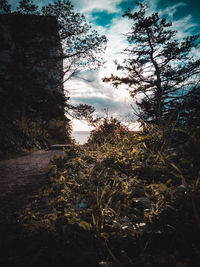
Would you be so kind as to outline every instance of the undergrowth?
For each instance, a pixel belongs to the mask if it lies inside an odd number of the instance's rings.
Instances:
[[[52,144],[59,143],[71,143],[72,141],[70,136],[71,130],[70,125],[67,124],[67,119],[63,120],[53,120],[50,122],[45,124],[41,124],[30,119],[23,117],[22,118],[7,120],[0,120],[0,160],[10,158],[21,155],[29,153],[36,150],[44,149],[48,147]]]
[[[200,146],[198,130],[188,131],[179,129],[175,131],[172,145],[168,144],[168,133],[158,128],[147,129],[137,133],[131,132],[121,134],[120,127],[114,130],[112,137],[102,139],[102,134],[99,142],[91,136],[89,143],[83,146],[74,145],[66,151],[66,158],[54,158],[48,173],[49,181],[47,186],[40,191],[38,203],[26,208],[20,220],[25,227],[23,235],[30,239],[38,235],[45,240],[45,235],[51,236],[51,241],[42,248],[51,251],[51,257],[56,265],[51,266],[188,266],[198,266],[200,257],[200,248],[199,244],[200,232],[200,215],[199,211],[200,199],[200,183],[199,170]],[[37,266],[47,266],[43,260],[43,256],[37,256]]]

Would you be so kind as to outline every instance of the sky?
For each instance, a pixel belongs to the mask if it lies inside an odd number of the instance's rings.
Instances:
[[[71,87],[75,89],[71,93],[72,102],[76,104],[83,103],[93,105],[100,116],[105,116],[105,110],[107,110],[108,114],[117,117],[123,121],[129,120],[128,114],[133,114],[133,112],[130,104],[135,105],[134,101],[130,97],[125,88],[116,89],[109,85],[102,82],[101,79],[106,76],[110,76],[110,73],[116,73],[115,65],[113,61],[116,59],[120,61],[123,57],[122,51],[128,46],[125,36],[122,35],[129,30],[130,22],[121,16],[126,11],[128,7],[132,10],[135,10],[136,6],[135,1],[127,0],[73,0],[72,2],[75,8],[86,16],[86,18],[100,34],[105,34],[108,39],[107,48],[104,55],[106,62],[104,66],[98,71],[86,71],[81,74],[86,80],[76,80],[71,81]],[[172,21],[174,28],[178,31],[177,36],[179,38],[192,34],[198,33],[200,22],[200,0],[152,0],[147,2],[149,6],[150,12],[159,12],[160,16]],[[89,129],[84,125],[82,125],[78,122],[74,122],[74,130],[85,130]]]
[[[135,1],[131,0],[71,0],[71,2],[74,6],[75,10],[85,15],[86,18],[99,33],[106,35],[108,42],[104,57],[106,63],[97,71],[85,70],[79,74],[79,78],[74,78],[65,85],[70,95],[72,104],[88,104],[94,107],[98,116],[104,117],[106,113],[118,118],[123,121],[131,120],[129,115],[133,113],[131,105],[135,106],[133,99],[131,99],[125,88],[114,89],[111,85],[102,82],[102,77],[109,77],[111,73],[117,74],[115,66],[114,60],[123,60],[123,51],[128,45],[124,34],[128,32],[130,26],[130,22],[126,18],[122,18],[123,13],[129,8],[134,11],[136,7]],[[177,37],[180,38],[190,35],[200,33],[200,0],[148,0],[149,10],[151,12],[158,12],[162,18],[164,17],[172,22],[174,29],[178,30]],[[76,131],[91,130],[91,128],[84,123],[74,120],[73,123],[73,130]],[[35,0],[36,4],[43,5],[54,0]],[[194,54],[199,57],[200,55],[200,51],[194,51]],[[9,0],[12,2],[17,2],[17,0]]]

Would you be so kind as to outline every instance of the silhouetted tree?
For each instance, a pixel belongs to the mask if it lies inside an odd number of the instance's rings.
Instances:
[[[62,53],[61,58],[63,59],[64,73],[64,82],[66,82],[82,70],[86,68],[98,68],[103,62],[101,55],[105,48],[106,42],[106,36],[100,36],[86,21],[84,16],[80,14],[75,12],[73,6],[70,1],[62,0],[57,0],[52,4],[42,7],[41,11],[43,15],[48,16],[48,15],[57,17],[59,32],[59,36],[61,41],[62,47]],[[90,123],[92,120],[92,114],[95,110],[93,108],[87,105],[83,105],[73,106],[68,103],[66,108],[66,112],[72,116],[83,119],[85,117]]]
[[[48,15],[55,16],[57,19],[62,46],[63,50],[63,54],[62,56],[65,61],[64,62],[66,66],[65,70],[68,74],[66,78],[71,77],[76,71],[80,71],[82,68],[99,66],[102,62],[102,58],[99,58],[103,50],[104,52],[106,41],[106,36],[100,36],[86,21],[84,16],[80,14],[75,12],[73,6],[70,1],[62,0],[57,0],[52,4],[42,7],[42,14],[46,16]]]
[[[87,23],[83,15],[75,12],[70,2],[57,0],[52,4],[45,6],[40,10],[33,0],[21,0],[15,10],[11,10],[9,1],[4,0],[0,2],[0,12],[7,15],[1,16],[0,31],[1,36],[7,36],[5,33],[8,29],[9,41],[3,37],[3,42],[0,42],[0,47],[4,54],[8,55],[8,62],[1,56],[0,73],[1,82],[0,87],[0,116],[2,124],[6,127],[2,133],[6,138],[6,132],[12,122],[16,120],[20,121],[25,119],[36,122],[38,127],[48,133],[48,137],[51,142],[62,142],[69,141],[69,134],[71,130],[70,121],[66,116],[66,113],[81,119],[84,118],[91,122],[94,110],[91,106],[85,105],[74,106],[69,102],[69,98],[64,93],[64,88],[63,84],[79,71],[85,68],[93,68],[97,67],[103,62],[99,56],[105,48],[106,40],[105,36],[99,36],[97,32],[92,30],[91,26]],[[11,127],[14,133],[16,127]],[[5,66],[7,69],[5,74]],[[27,24],[24,28],[24,23]]]
[[[92,28],[86,21],[84,16],[74,11],[74,8],[70,1],[62,0],[56,0],[53,4],[44,5],[40,10],[33,0],[20,0],[17,7],[12,13],[16,14],[37,15],[42,15],[47,17],[52,16],[56,17],[59,35],[57,37],[57,42],[62,44],[62,52],[60,49],[60,53],[54,53],[49,60],[59,61],[63,61],[63,73],[60,77],[60,80],[56,83],[54,83],[55,88],[61,86],[84,68],[98,68],[103,62],[101,55],[105,48],[106,44],[106,36],[101,36],[95,31]],[[80,118],[84,117],[90,121],[91,120],[94,109],[88,105],[84,105],[84,111],[82,106],[73,106],[67,101],[65,103],[65,111],[71,115]],[[43,48],[44,53],[39,55],[38,54],[37,62],[31,65],[39,65],[49,59],[49,54],[45,54],[45,48]],[[4,2],[3,8],[4,7],[10,6],[7,0],[3,0]],[[65,99],[69,101],[69,96]],[[3,12],[8,9],[4,8]],[[43,75],[42,79],[46,78]],[[8,14],[11,11],[10,8]],[[19,62],[20,58],[18,58]]]
[[[35,5],[33,2],[33,0],[23,0],[19,1],[19,7],[18,5],[17,10],[20,13],[25,14],[29,15],[27,14],[37,15],[41,12],[38,11],[38,5]]]
[[[130,31],[126,35],[130,46],[124,50],[127,57],[122,64],[118,64],[118,69],[123,70],[123,76],[117,76],[111,75],[111,77],[102,79],[106,82],[110,82],[117,87],[122,84],[127,85],[131,96],[134,98],[138,95],[137,103],[140,110],[139,116],[145,121],[161,125],[165,125],[181,118],[181,114],[186,107],[187,99],[195,92],[199,90],[200,59],[196,60],[192,55],[192,49],[199,47],[198,35],[192,36],[179,40],[175,39],[176,32],[170,28],[173,23],[167,22],[165,18],[160,18],[157,12],[150,15],[147,14],[147,5],[139,3],[139,11],[132,13],[130,8],[123,16],[128,18],[132,22]]]
[[[6,14],[11,12],[11,6],[8,2],[7,0],[0,0],[0,15],[1,13]]]
[[[91,26],[87,23],[83,15],[75,12],[73,7],[69,1],[63,0],[57,0],[52,4],[45,6],[40,10],[33,0],[23,0],[19,1],[18,6],[15,11],[11,11],[10,6],[6,0],[3,0],[1,8],[4,13],[8,13],[31,15],[42,15],[45,17],[55,17],[57,21],[57,31],[60,33],[56,36],[57,40],[57,43],[61,43],[61,48],[59,52],[50,54],[45,52],[45,47],[43,49],[35,47],[33,50],[35,54],[39,51],[37,57],[32,57],[30,61],[36,60],[29,65],[29,68],[23,76],[25,80],[28,80],[29,85],[23,81],[24,87],[24,92],[20,93],[18,87],[18,99],[20,98],[19,104],[30,99],[31,87],[33,88],[34,98],[37,98],[42,92],[41,88],[35,88],[36,80],[46,80],[47,85],[51,82],[51,88],[63,87],[63,83],[67,81],[78,72],[84,68],[94,68],[99,66],[103,62],[99,55],[102,53],[105,48],[106,40],[105,36],[99,36],[96,31],[92,30]],[[64,107],[66,112],[71,115],[81,118],[85,117],[91,121],[92,115],[94,109],[88,105],[80,106],[74,106],[69,103],[69,96],[65,100],[65,106],[62,101],[60,106]],[[61,62],[59,67],[63,66],[63,73],[56,82],[48,75],[41,73],[36,69],[49,60],[56,62]],[[27,54],[25,55],[22,48],[19,55],[15,54],[15,58],[12,58],[12,64],[15,68],[14,73],[18,76],[19,72],[23,73],[22,69],[17,67],[24,65],[24,60],[27,60]],[[41,41],[41,46],[47,46],[51,40],[48,41],[45,36],[45,42]],[[43,90],[43,93],[45,93],[46,97],[53,94],[47,94],[47,90]],[[52,67],[48,73],[53,73]],[[27,42],[34,42],[34,40],[27,40]],[[64,97],[62,96],[56,99],[64,99]],[[18,78],[15,84],[20,83]],[[53,103],[50,99],[47,103]],[[36,16],[34,19],[32,20],[37,21]],[[55,68],[58,68],[57,64],[55,64]],[[46,27],[52,27],[46,24]],[[27,32],[27,37],[30,35]],[[29,93],[27,89],[29,86]],[[44,23],[41,27],[44,27]],[[22,32],[26,30],[25,28]]]
[[[180,118],[181,124],[185,125],[187,127],[193,127],[200,126],[200,87],[195,87],[187,96],[181,104],[180,108],[178,109],[181,111],[179,117],[180,115]]]
[[[70,79],[74,74],[78,72],[83,68],[90,67],[94,68],[99,66],[103,63],[103,59],[100,56],[103,51],[104,51],[106,43],[106,36],[100,36],[96,31],[92,29],[91,25],[87,23],[85,17],[81,14],[74,11],[74,8],[70,1],[66,0],[56,0],[52,3],[43,6],[40,11],[38,6],[34,4],[34,0],[20,0],[17,9],[17,13],[26,14],[38,14],[46,16],[55,16],[57,20],[59,33],[59,38],[62,44],[63,52],[61,56],[64,61],[64,67],[66,76],[65,79],[66,80]]]

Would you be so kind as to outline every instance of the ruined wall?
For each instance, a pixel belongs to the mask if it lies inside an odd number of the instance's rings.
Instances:
[[[48,108],[53,109],[53,98],[56,102],[56,93],[60,92],[63,95],[63,72],[62,49],[59,37],[57,23],[55,17],[47,16],[26,15],[14,14],[9,14],[7,15],[0,15],[0,88],[1,114],[6,114],[14,112],[20,115],[29,115],[39,120],[47,120],[47,114],[49,117],[53,115],[48,113]]]

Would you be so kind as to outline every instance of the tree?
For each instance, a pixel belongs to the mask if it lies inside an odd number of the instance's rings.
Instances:
[[[6,14],[11,12],[11,6],[8,2],[7,0],[0,0],[0,15],[2,13]]]
[[[83,68],[90,67],[97,67],[103,63],[102,58],[99,58],[103,50],[104,52],[106,41],[106,36],[100,36],[86,21],[84,16],[74,11],[73,6],[70,1],[62,0],[57,0],[52,4],[42,7],[42,14],[46,16],[49,15],[54,16],[57,18],[60,36],[61,41],[63,50],[63,54],[62,56],[65,61],[64,64],[65,70],[68,75],[67,79]]]
[[[30,120],[36,123],[38,128],[42,129],[48,132],[48,137],[51,142],[56,141],[55,136],[57,136],[57,142],[64,142],[69,140],[70,126],[69,122],[64,113],[67,99],[64,94],[62,80],[62,60],[55,56],[62,50],[59,40],[56,18],[52,17],[48,17],[31,15],[8,14],[0,17],[0,36],[4,44],[0,45],[2,55],[7,54],[7,59],[1,58],[0,77],[2,82],[0,85],[0,117],[2,122],[6,125],[12,124],[13,121]],[[26,26],[23,31],[21,30],[24,24]]]
[[[8,61],[4,62],[4,57],[0,57],[0,76],[1,80],[0,89],[0,116],[2,125],[6,125],[1,137],[4,141],[7,134],[7,129],[11,128],[13,133],[16,131],[16,127],[10,127],[13,121],[30,120],[36,123],[38,128],[43,130],[48,133],[48,138],[50,142],[68,142],[71,130],[70,121],[66,116],[66,113],[82,119],[83,117],[92,122],[92,114],[94,110],[92,107],[85,105],[74,106],[69,103],[69,98],[64,93],[63,83],[69,79],[84,67],[97,67],[103,62],[99,56],[105,47],[106,40],[105,36],[99,36],[97,32],[93,31],[83,16],[75,12],[69,1],[62,1],[58,0],[51,4],[45,6],[40,10],[33,0],[20,0],[17,8],[13,11],[7,0],[0,1],[0,11],[4,13],[0,18],[0,35],[2,42],[0,42],[0,48],[4,54],[8,55]],[[5,31],[9,31],[7,35]]]
[[[49,17],[56,17],[59,35],[57,35],[57,42],[61,44],[62,47],[59,53],[53,53],[50,60],[57,62],[62,62],[63,72],[58,81],[54,83],[54,87],[63,87],[63,83],[67,81],[78,72],[85,68],[93,67],[94,68],[103,63],[100,54],[105,50],[106,40],[105,36],[99,36],[96,31],[92,30],[91,26],[87,23],[83,15],[75,12],[73,7],[69,1],[63,0],[57,0],[53,3],[43,7],[39,11],[39,6],[35,5],[33,0],[21,0],[16,10],[17,11],[11,12],[15,14],[38,15],[48,18]],[[94,109],[89,106],[84,105],[84,110],[82,106],[74,106],[68,103],[69,97],[66,97],[65,110],[68,114],[83,118],[84,116],[91,121],[91,114],[93,113]],[[45,48],[42,50],[43,54],[38,55],[37,60],[32,63],[33,68],[29,67],[29,77],[33,77],[31,80],[35,81],[35,77],[40,77],[40,79],[46,79],[48,84],[50,77],[45,77],[36,71],[37,66],[42,65],[47,60],[49,60],[49,54],[45,54]],[[23,64],[23,50],[22,55],[18,57],[17,62]],[[4,6],[8,6],[8,1],[4,0]],[[23,98],[27,94],[23,93]]]
[[[160,18],[157,12],[147,16],[147,5],[138,3],[139,11],[132,13],[130,8],[123,16],[128,18],[132,22],[130,31],[126,35],[130,46],[123,51],[127,56],[123,63],[118,65],[118,69],[123,70],[123,76],[117,76],[111,75],[111,77],[102,79],[106,82],[110,82],[117,87],[122,84],[128,85],[130,94],[133,98],[137,96],[140,99],[136,101],[140,111],[139,116],[146,122],[150,122],[160,125],[164,125],[181,118],[180,114],[184,111],[186,99],[199,89],[200,67],[200,59],[195,59],[192,55],[192,49],[199,47],[200,44],[198,35],[188,37],[181,40],[175,39],[176,31],[171,29],[172,23],[167,22],[165,18]]]
[[[181,104],[181,108],[180,119],[184,124],[186,127],[191,128],[196,128],[196,126],[200,126],[200,86],[198,89],[198,87],[194,89],[196,90],[192,90],[184,100]]]
[[[106,36],[100,36],[96,31],[92,29],[91,25],[86,22],[84,15],[75,12],[72,4],[67,0],[56,0],[52,3],[45,5],[39,11],[39,7],[35,5],[33,0],[20,0],[17,9],[17,13],[26,14],[39,14],[45,16],[52,16],[56,17],[58,25],[59,35],[59,41],[61,41],[63,52],[60,56],[64,61],[64,66],[65,82],[78,72],[85,68],[92,67],[92,68],[99,67],[103,62],[103,60],[100,55],[101,55],[105,48],[106,42]]]
[[[39,14],[38,7],[38,6],[33,3],[33,0],[22,0],[20,1],[19,2],[19,7],[18,5],[17,10],[20,13],[25,14],[29,15],[27,14],[37,15]]]
[[[80,14],[75,12],[73,6],[70,1],[62,0],[57,0],[53,3],[43,7],[41,11],[44,16],[55,16],[57,19],[59,31],[59,35],[61,42],[63,51],[61,56],[63,60],[64,72],[64,82],[66,82],[82,70],[88,68],[97,68],[103,63],[103,59],[101,57],[102,52],[105,50],[106,42],[106,36],[100,36],[86,21],[84,16]],[[91,124],[92,118],[93,108],[87,105],[83,105],[73,106],[68,103],[66,107],[66,111],[70,116],[74,116],[79,119],[85,117]]]
[[[60,82],[65,83],[82,70],[86,68],[98,68],[103,62],[103,60],[100,55],[101,55],[105,48],[106,42],[106,36],[100,36],[86,21],[84,16],[74,11],[74,8],[70,1],[64,0],[55,0],[54,3],[43,6],[40,11],[37,6],[33,4],[33,0],[21,0],[18,8],[18,12],[24,14],[39,14],[45,16],[52,16],[56,17],[58,25],[59,37],[59,41],[62,45],[62,54],[57,55],[57,59],[63,60],[63,76]],[[66,113],[73,117],[74,116],[79,119],[80,118],[86,118],[90,122],[91,122],[94,109],[88,105],[84,105],[84,110],[82,105],[74,106],[66,102]]]

